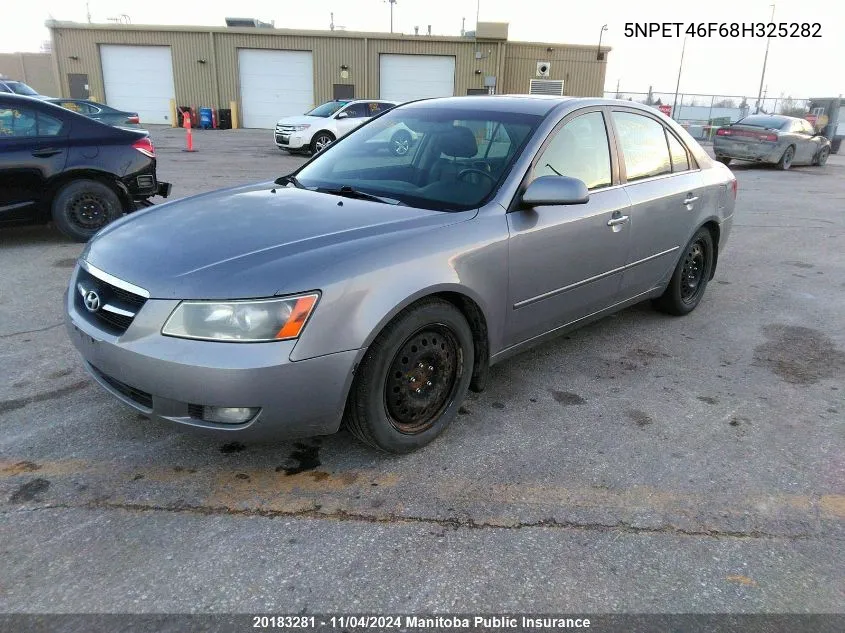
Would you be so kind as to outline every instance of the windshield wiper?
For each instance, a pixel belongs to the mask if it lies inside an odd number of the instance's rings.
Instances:
[[[345,197],[365,200],[395,205],[404,205],[401,201],[391,198],[379,196],[358,190],[348,186],[341,186],[343,187],[333,189],[329,188],[318,188],[317,191],[324,193]]]
[[[275,184],[283,185],[292,184],[298,188],[306,188],[298,180],[294,175],[286,175],[274,180]]]

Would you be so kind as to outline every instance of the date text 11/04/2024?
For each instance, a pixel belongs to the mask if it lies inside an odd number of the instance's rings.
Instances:
[[[581,617],[513,616],[403,616],[344,615],[323,617],[311,616],[253,616],[252,629],[312,629],[318,626],[345,629],[378,629],[405,628],[442,630],[443,629],[490,630],[526,628],[537,629],[588,629],[591,625],[590,619]]]
[[[785,38],[821,38],[821,23],[772,22],[736,23],[715,22],[703,23],[662,22],[625,23],[624,34],[626,38],[651,37],[665,37],[669,38],[686,36],[697,37],[743,37],[766,38],[770,37]]]

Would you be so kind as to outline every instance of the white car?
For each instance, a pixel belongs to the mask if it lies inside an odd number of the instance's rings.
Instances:
[[[382,100],[336,100],[321,104],[303,115],[282,118],[277,122],[274,133],[275,144],[281,149],[289,151],[303,151],[318,152],[331,143],[377,115],[396,106],[398,102]],[[411,143],[411,134],[396,137],[397,147],[390,150],[399,155],[406,155]]]

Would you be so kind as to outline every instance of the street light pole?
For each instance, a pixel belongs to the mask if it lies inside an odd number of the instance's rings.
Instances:
[[[601,45],[603,33],[608,30],[608,25],[606,24],[601,27],[600,34],[597,51],[597,60],[601,60],[602,59],[601,52]]]
[[[677,112],[676,108],[677,104],[678,94],[684,55],[687,38],[685,35],[683,42],[678,74],[675,93],[674,97],[674,101],[672,111],[672,119],[679,120],[676,118]]]
[[[760,84],[755,113],[759,113],[761,108],[761,100],[766,69],[768,55],[771,38],[767,38],[767,42],[761,76]],[[771,4],[772,12],[770,22],[773,22],[775,10],[775,4]]]
[[[393,7],[397,2],[397,0],[387,0],[390,6],[390,32],[392,35],[393,31]]]

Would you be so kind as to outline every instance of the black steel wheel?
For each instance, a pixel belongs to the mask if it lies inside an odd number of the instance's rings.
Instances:
[[[824,166],[829,158],[830,152],[830,147],[823,147],[819,152],[814,162],[815,165],[820,166]]]
[[[686,246],[665,291],[654,303],[657,308],[664,312],[678,316],[688,314],[700,303],[713,272],[714,260],[714,248],[713,237],[707,228],[701,227]]]
[[[360,440],[376,448],[393,453],[404,453],[420,448],[435,439],[454,419],[469,387],[475,359],[472,332],[462,313],[452,304],[440,299],[424,299],[404,310],[385,327],[374,340],[356,371],[356,376],[348,398],[344,419],[345,426]]]
[[[60,188],[53,199],[52,206],[52,217],[57,226],[64,234],[77,241],[84,242],[88,240],[99,230],[122,215],[124,210],[117,193],[110,187],[102,182],[87,179],[73,181]]]
[[[461,350],[453,333],[445,325],[437,324],[424,328],[410,336],[399,349],[387,374],[384,392],[385,405],[390,423],[401,433],[414,434],[422,432],[431,427],[454,396],[463,367]]]
[[[777,164],[777,167],[782,170],[788,170],[792,165],[795,153],[795,148],[790,145],[784,152],[781,158]]]

